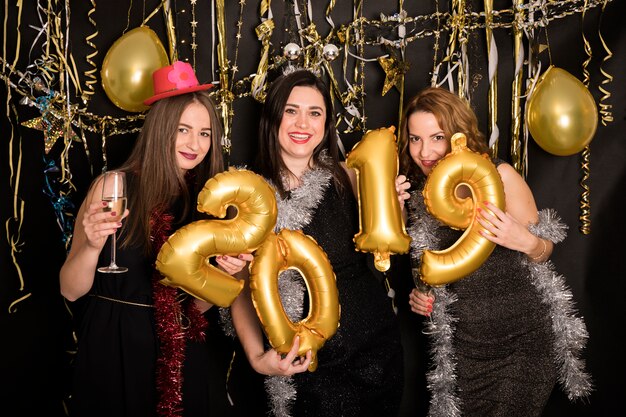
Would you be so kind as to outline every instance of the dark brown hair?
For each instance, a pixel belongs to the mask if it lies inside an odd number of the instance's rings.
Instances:
[[[282,179],[282,175],[289,171],[282,159],[278,133],[288,99],[294,87],[301,86],[311,87],[322,95],[326,109],[326,115],[324,136],[321,142],[314,150],[312,158],[313,166],[321,166],[330,170],[337,188],[341,192],[350,188],[350,182],[346,172],[339,163],[338,138],[335,123],[332,101],[329,90],[321,79],[308,70],[299,70],[279,77],[269,87],[265,103],[261,113],[258,142],[259,146],[256,163],[256,168],[259,174],[271,180],[276,186],[280,195],[284,197],[286,193]],[[330,158],[330,162],[326,162],[321,156],[324,149]]]
[[[411,178],[417,178],[423,175],[420,169],[413,161],[409,152],[408,129],[408,120],[411,115],[418,112],[424,112],[433,114],[448,140],[456,133],[462,133],[466,135],[468,148],[475,152],[484,153],[489,152],[484,136],[479,130],[476,116],[468,102],[446,89],[438,87],[428,87],[409,100],[405,108],[401,126],[399,151],[400,167],[400,172]]]
[[[165,210],[171,207],[174,202],[180,198],[183,202],[183,218],[190,214],[192,207],[191,196],[196,196],[209,178],[224,170],[221,142],[223,129],[214,104],[207,92],[201,91],[166,98],[156,101],[149,111],[132,152],[126,162],[120,169],[129,173],[128,178],[130,191],[128,197],[129,217],[124,222],[124,237],[120,246],[137,245],[144,246],[147,252],[151,251],[150,238],[151,230],[150,219],[153,212]],[[203,161],[186,175],[193,178],[193,185],[189,185],[177,162],[175,146],[180,119],[186,108],[194,102],[199,103],[207,109],[211,122],[211,146]]]

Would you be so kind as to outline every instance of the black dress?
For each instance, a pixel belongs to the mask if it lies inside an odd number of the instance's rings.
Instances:
[[[90,293],[75,302],[83,308],[78,313],[79,324],[77,330],[78,345],[74,365],[73,388],[70,403],[71,416],[82,417],[139,417],[156,415],[156,395],[155,373],[158,344],[154,326],[154,313],[152,305],[152,263],[137,249],[117,250],[117,265],[128,267],[128,273],[106,274],[97,272]],[[108,265],[110,258],[110,238],[101,253],[98,265]]]
[[[304,227],[305,234],[312,236],[327,254],[336,275],[341,311],[340,324],[336,334],[328,340],[318,353],[318,370],[294,375],[298,391],[293,416],[340,416],[344,417],[363,416],[396,416],[400,405],[403,383],[403,368],[399,329],[390,301],[385,292],[384,287],[368,267],[366,255],[355,250],[353,238],[359,229],[359,224],[356,200],[349,190],[340,197],[331,181],[309,224]]]
[[[160,354],[153,299],[154,262],[155,256],[147,255],[137,248],[120,249],[118,244],[117,265],[128,267],[128,272],[117,274],[96,273],[91,291],[75,303],[78,344],[74,364],[73,387],[69,404],[71,417],[141,417],[156,416],[158,396],[156,385],[157,359]],[[219,323],[217,308],[212,308],[204,314],[208,324],[203,341],[186,340],[182,373],[182,417],[233,416],[245,415],[247,404],[239,402],[231,406],[226,390],[227,380],[235,346],[233,340],[224,334]],[[101,253],[98,265],[107,265],[110,260],[110,238]],[[186,311],[184,304],[192,302],[193,298],[179,290],[179,298],[182,313]],[[187,222],[177,222],[172,225],[172,230],[176,230]],[[240,354],[237,360],[246,360]]]
[[[465,417],[474,416],[530,417],[540,415],[556,383],[557,369],[554,359],[552,323],[548,306],[542,302],[542,296],[532,282],[529,270],[520,252],[497,245],[491,255],[478,270],[456,282],[445,286],[451,299],[458,299],[449,304],[448,312],[453,324],[452,347],[456,365],[456,394],[459,399],[461,415]],[[416,229],[411,225],[408,229],[414,240],[420,239],[419,234],[428,234],[436,238],[437,242],[429,250],[444,250],[458,240],[462,233],[438,222],[425,210],[421,191],[416,191],[411,201],[411,219],[428,226]],[[434,400],[438,401],[437,392],[433,392]]]

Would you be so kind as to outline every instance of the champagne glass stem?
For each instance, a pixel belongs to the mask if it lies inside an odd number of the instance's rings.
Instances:
[[[117,268],[116,259],[116,233],[111,234],[111,260],[110,267],[113,268]]]

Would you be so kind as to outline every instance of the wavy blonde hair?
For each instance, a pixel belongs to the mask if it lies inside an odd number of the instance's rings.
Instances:
[[[468,148],[475,152],[484,153],[489,151],[484,135],[479,131],[477,117],[468,102],[448,90],[438,87],[430,87],[421,91],[409,100],[405,108],[401,123],[402,129],[400,133],[399,152],[400,172],[412,178],[416,178],[423,175],[421,171],[413,161],[409,152],[408,131],[408,120],[413,113],[424,112],[433,114],[448,140],[456,133],[462,133],[466,135]]]

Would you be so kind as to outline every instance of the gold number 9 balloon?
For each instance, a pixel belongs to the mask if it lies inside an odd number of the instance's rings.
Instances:
[[[198,196],[198,210],[220,218],[225,217],[228,206],[234,206],[238,209],[236,217],[226,220],[202,220],[191,223],[183,227],[170,236],[159,252],[155,266],[165,278],[159,282],[165,285],[181,288],[188,293],[198,298],[219,306],[225,307],[231,304],[243,288],[243,282],[238,280],[209,264],[209,257],[216,255],[250,253],[258,248],[272,231],[276,223],[277,209],[274,191],[262,177],[250,171],[233,169],[220,173],[208,180]]]
[[[465,230],[462,236],[449,248],[439,251],[424,251],[421,261],[420,272],[422,281],[432,286],[439,286],[457,281],[478,269],[490,255],[495,247],[494,243],[482,236],[479,231],[487,231],[475,220],[478,202],[488,201],[504,211],[505,199],[503,184],[495,166],[486,155],[481,155],[467,148],[465,134],[457,133],[451,137],[452,151],[439,161],[428,176],[423,192],[426,208],[435,217],[450,227]],[[471,197],[458,197],[459,188],[464,186],[470,189]]]
[[[297,355],[304,355],[311,349],[312,359],[308,369],[313,372],[317,367],[317,352],[324,344],[327,339],[334,335],[338,327],[340,312],[335,275],[326,254],[312,237],[306,235],[302,232],[284,229],[277,234],[271,234],[258,250],[250,266],[250,284],[252,299],[259,318],[271,344],[278,352],[288,353],[296,336],[300,336],[300,347]],[[304,278],[308,289],[310,309],[306,318],[296,323],[290,320],[282,306],[278,286],[279,273],[290,268],[296,269]]]
[[[347,156],[347,166],[356,170],[358,181],[358,195],[360,230],[354,238],[357,249],[366,252],[373,252],[376,269],[384,272],[390,268],[390,253],[405,253],[409,250],[411,238],[406,232],[395,186],[395,179],[398,174],[398,155],[396,138],[394,134],[394,127],[368,131],[364,136],[353,148]]]

